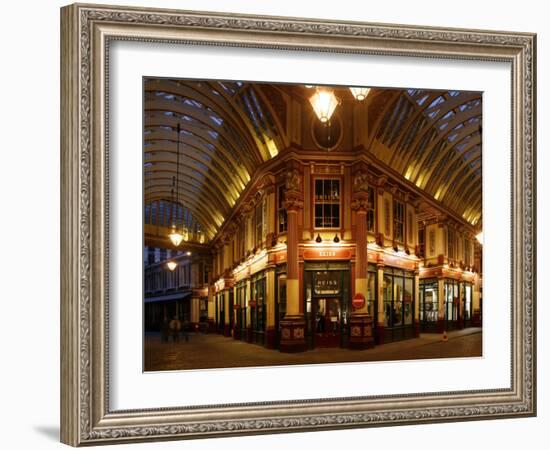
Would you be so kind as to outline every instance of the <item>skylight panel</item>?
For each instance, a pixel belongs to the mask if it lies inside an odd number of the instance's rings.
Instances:
[[[429,95],[427,94],[425,95],[419,99],[417,100],[417,104],[420,106],[422,106],[424,102],[428,99]]]
[[[438,110],[432,111],[432,112],[427,115],[432,119],[436,117],[440,111],[440,109],[436,109]]]
[[[223,123],[223,119],[220,117],[216,115],[213,114],[209,116],[210,118],[216,125],[221,126]]]
[[[440,104],[444,101],[444,98],[442,96],[438,96],[428,107],[428,109],[432,108]]]

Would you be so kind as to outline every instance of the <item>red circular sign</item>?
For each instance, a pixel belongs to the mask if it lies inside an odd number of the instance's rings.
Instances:
[[[363,294],[359,293],[356,293],[352,300],[352,305],[355,309],[359,309],[365,306],[365,297]]]

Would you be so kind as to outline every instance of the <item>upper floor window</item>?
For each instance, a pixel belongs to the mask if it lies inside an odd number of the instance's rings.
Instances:
[[[369,208],[367,211],[367,231],[371,232],[375,232],[375,192],[373,187],[369,185],[368,190],[368,194]]]
[[[284,206],[285,199],[284,196],[284,185],[280,185],[278,188],[278,233],[285,233],[287,230],[287,214],[286,209]]]
[[[394,200],[393,222],[394,240],[400,242],[404,242],[404,207],[403,203]]]
[[[464,260],[465,264],[470,265],[471,263],[471,258],[470,260],[471,255],[470,242],[467,238],[464,238],[464,244],[463,242],[464,248]]]
[[[419,255],[417,256],[424,257],[425,255],[425,229],[422,229],[418,231],[418,251]]]
[[[456,233],[454,229],[450,228],[449,227],[447,234],[447,242],[448,258],[452,259],[456,259],[457,253],[457,244]]]
[[[412,242],[413,240],[413,216],[411,211],[409,211],[407,215],[407,227],[408,242]]]
[[[340,228],[340,179],[315,179],[314,200],[314,215],[315,213],[314,222],[316,228]]]
[[[256,247],[261,247],[263,239],[263,230],[264,226],[263,225],[264,221],[263,206],[263,201],[259,201],[255,207],[255,243]]]
[[[243,221],[239,226],[239,232],[238,230],[239,235],[238,239],[239,247],[239,258],[244,258],[246,251],[246,246],[245,242],[246,238],[246,224],[244,220]]]

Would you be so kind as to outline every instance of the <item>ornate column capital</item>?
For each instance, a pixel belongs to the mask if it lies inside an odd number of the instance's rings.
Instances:
[[[286,191],[285,194],[284,206],[287,211],[297,211],[302,210],[304,206],[303,197],[301,192],[293,191]]]
[[[357,212],[366,212],[370,207],[371,206],[369,201],[368,200],[368,195],[365,196],[361,195],[354,195],[350,206],[352,210],[356,211]]]

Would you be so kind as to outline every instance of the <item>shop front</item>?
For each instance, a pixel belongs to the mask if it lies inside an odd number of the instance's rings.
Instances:
[[[445,279],[445,330],[461,329],[472,325],[472,299],[473,297],[472,284],[464,281],[452,279]]]
[[[421,332],[438,332],[439,303],[438,286],[438,282],[437,278],[432,278],[428,279],[424,279],[420,280],[419,294],[420,308],[420,328]]]
[[[287,283],[286,264],[277,268],[276,275],[276,292],[275,315],[275,325],[276,335],[274,338],[275,348],[279,348],[279,345],[281,333],[281,322],[285,317],[287,310]]]
[[[306,339],[308,348],[331,347],[347,347],[349,328],[349,322],[351,310],[350,299],[350,270],[349,263],[337,262],[318,262],[314,263],[305,263],[304,268],[304,308],[306,324]]]
[[[414,320],[415,298],[415,276],[414,271],[405,270],[385,266],[383,274],[383,284],[382,288],[383,296],[383,312],[379,310],[379,314],[383,314],[384,332],[383,341],[384,343],[413,338],[415,337]]]
[[[236,301],[234,307],[234,328],[233,335],[234,339],[247,340],[247,328],[248,324],[247,315],[247,307],[248,303],[247,292],[247,284],[245,280],[243,280],[236,285]]]
[[[472,326],[472,319],[473,291],[473,287],[471,283],[467,282],[462,282],[461,286],[463,309],[463,317],[464,327],[467,328]]]
[[[266,341],[266,307],[267,303],[266,292],[266,273],[263,271],[253,276],[251,280],[251,298],[249,302],[250,314],[250,329],[251,335],[249,340],[254,343],[261,345],[265,345]]]
[[[216,332],[220,334],[224,334],[224,330],[226,321],[225,300],[224,291],[218,291],[215,296],[215,320]]]

